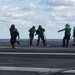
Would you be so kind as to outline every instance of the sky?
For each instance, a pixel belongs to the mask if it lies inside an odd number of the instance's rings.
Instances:
[[[10,34],[9,29],[12,24],[15,24],[15,26],[19,32],[21,40],[22,39],[28,39],[29,37],[29,33],[28,31],[33,25],[36,26],[36,30],[38,27],[38,25],[42,25],[43,28],[45,28],[45,35],[47,39],[62,39],[64,35],[64,31],[59,33],[58,34],[58,30],[63,29],[65,27],[66,23],[70,24],[71,29],[72,28],[71,32],[71,36],[73,35],[72,32],[73,34],[73,29],[75,25],[75,0],[0,0],[0,39],[10,39]],[[37,36],[33,37],[36,38],[37,38]]]

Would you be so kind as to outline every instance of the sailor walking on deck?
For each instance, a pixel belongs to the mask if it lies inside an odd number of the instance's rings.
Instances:
[[[45,39],[44,35],[45,29],[41,27],[43,26],[39,25],[37,31],[36,30],[36,35],[38,35],[37,46],[39,45],[40,37],[42,40],[45,47],[46,43],[45,45]]]
[[[66,27],[63,29],[58,31],[58,32],[65,31],[65,34],[63,40],[63,47],[66,47],[64,46],[68,47],[68,44],[70,39],[71,33],[71,29],[69,24],[66,24]],[[65,43],[65,41],[66,41],[66,42]]]
[[[19,43],[17,44],[20,45],[19,41],[16,40],[18,36],[18,40],[20,38],[18,30],[16,29],[14,24],[12,24],[9,30],[10,32],[10,37],[11,35],[10,42],[12,46],[12,48],[15,48],[15,43]]]
[[[29,29],[29,32],[30,44],[31,47],[33,39],[34,38],[34,34],[36,31],[35,26],[31,26],[33,27]]]

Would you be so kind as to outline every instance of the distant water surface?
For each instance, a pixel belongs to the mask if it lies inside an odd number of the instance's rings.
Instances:
[[[62,42],[62,39],[46,39],[47,42]],[[0,42],[9,42],[11,40],[9,39],[0,39]],[[29,41],[29,39],[19,39],[20,42],[24,42]],[[36,39],[32,40],[35,42],[38,40]],[[70,41],[72,42],[74,40],[71,39]]]

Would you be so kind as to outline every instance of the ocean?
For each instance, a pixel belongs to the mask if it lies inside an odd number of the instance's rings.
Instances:
[[[48,42],[62,42],[63,39],[44,39]],[[9,42],[11,40],[9,39],[0,39],[0,42]],[[28,39],[16,39],[19,40],[21,42],[26,42],[30,40]],[[38,39],[33,39],[33,42],[36,42],[37,40]],[[73,39],[71,39],[70,42],[73,42]],[[40,41],[42,41],[41,39]]]
[[[46,39],[46,44],[47,46],[45,47],[62,47],[62,41],[64,40],[60,39]],[[20,44],[19,46],[16,42],[15,45],[17,47],[29,47],[30,46],[29,39],[21,39],[17,40],[21,43]],[[2,48],[6,47],[5,48],[11,47],[10,40],[11,39],[0,39],[0,47],[4,47]],[[32,47],[36,47],[37,43],[37,39],[34,39],[32,45]],[[40,40],[39,47],[43,47],[44,46],[42,42],[42,40]],[[70,45],[72,48],[73,42],[72,38],[69,43],[69,47]]]
[[[62,43],[63,39],[47,39],[45,40],[47,44],[58,44]],[[18,41],[22,43],[29,44],[29,39],[18,39]],[[0,43],[6,43],[10,42],[10,39],[0,39]],[[33,39],[33,44],[37,43],[37,39]],[[70,43],[73,43],[73,39],[72,40],[71,38]],[[42,44],[42,40],[40,40],[40,44]]]
[[[46,39],[46,41],[51,42],[61,42],[63,40],[61,39]],[[11,40],[9,39],[0,39],[0,42],[9,42]],[[28,39],[16,39],[20,41],[20,42],[24,42],[30,40]],[[38,41],[36,40],[38,39],[33,39],[34,42]],[[40,39],[40,41],[41,41],[41,40]]]

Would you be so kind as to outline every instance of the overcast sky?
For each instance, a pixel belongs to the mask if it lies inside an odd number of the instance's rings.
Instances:
[[[46,38],[51,39],[62,39],[64,35],[64,32],[62,32],[58,33],[57,31],[64,28],[66,23],[69,23],[71,28],[72,28],[72,32],[73,30],[74,25],[75,27],[75,0],[0,0],[0,37],[1,39],[8,38],[9,40],[10,36],[9,29],[11,25],[11,24],[15,24],[15,25],[18,30],[20,34],[21,39],[24,38],[22,39],[26,38],[24,39],[28,38],[28,33],[29,35],[28,31],[30,27],[31,28],[34,24],[36,27],[37,30],[39,24],[41,24],[43,28],[45,28],[46,31],[45,32]],[[37,36],[34,37],[37,38]]]

